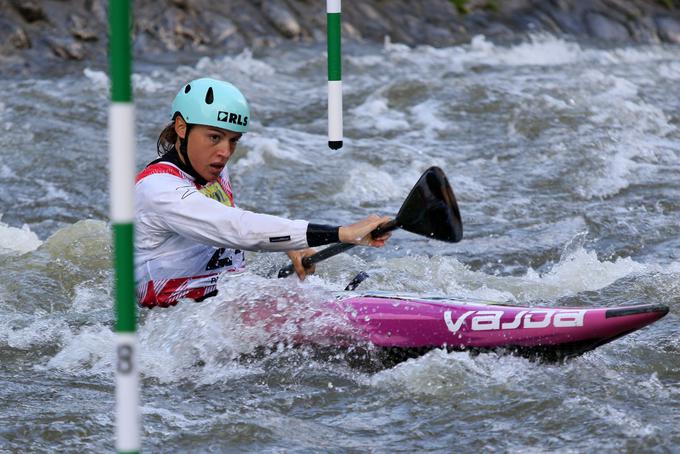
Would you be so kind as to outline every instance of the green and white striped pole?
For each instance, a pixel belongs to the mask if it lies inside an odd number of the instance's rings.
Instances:
[[[327,52],[328,56],[328,147],[334,150],[341,148],[343,145],[343,125],[342,102],[341,57],[341,0],[327,0],[327,44],[328,48]]]
[[[135,153],[135,135],[134,130],[135,112],[132,100],[131,71],[131,38],[130,34],[132,13],[130,0],[109,0],[110,46],[111,103],[109,113],[110,206],[113,235],[115,275],[116,347],[116,450],[120,453],[138,453],[140,446],[139,381],[136,357],[137,340],[136,329],[136,299],[134,285],[134,260],[133,253]]]

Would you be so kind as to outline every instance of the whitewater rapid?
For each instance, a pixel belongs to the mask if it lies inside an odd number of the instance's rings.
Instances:
[[[137,169],[154,159],[157,134],[169,119],[168,107],[176,89],[189,79],[204,76],[228,79],[244,90],[253,108],[253,124],[230,164],[237,204],[247,209],[327,223],[342,223],[373,213],[394,215],[422,171],[434,164],[446,171],[458,199],[466,231],[462,242],[448,245],[399,231],[384,250],[357,249],[319,264],[317,274],[303,283],[269,278],[285,261],[281,255],[248,253],[249,272],[220,282],[221,295],[213,300],[140,313],[139,331],[145,449],[176,451],[304,451],[401,450],[438,452],[491,450],[508,451],[672,451],[680,442],[680,332],[678,328],[680,257],[680,116],[680,101],[673,89],[680,78],[678,46],[635,46],[604,49],[541,34],[517,45],[498,45],[481,36],[452,48],[410,47],[395,43],[346,46],[344,61],[345,146],[340,152],[326,149],[325,49],[302,45],[199,60],[175,67],[140,59],[133,80],[137,111]],[[88,67],[67,77],[3,81],[16,89],[0,93],[0,303],[0,450],[113,449],[113,324],[110,226],[108,220],[106,113],[109,79],[104,69]],[[543,364],[511,356],[438,351],[378,372],[352,368],[340,353],[325,357],[275,341],[264,354],[258,347],[273,341],[264,326],[245,323],[242,316],[265,300],[292,307],[307,330],[320,329],[310,312],[339,292],[362,269],[371,275],[358,289],[455,296],[530,305],[594,307],[663,302],[672,312],[658,323],[564,364]]]

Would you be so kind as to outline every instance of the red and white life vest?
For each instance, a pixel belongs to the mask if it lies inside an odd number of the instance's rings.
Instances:
[[[201,186],[189,175],[172,163],[163,161],[152,164],[138,174],[136,179],[135,208],[135,270],[138,304],[147,307],[176,305],[180,298],[200,299],[215,290],[219,274],[241,272],[246,265],[243,250],[266,251],[283,251],[307,248],[306,232],[308,221],[290,220],[274,216],[250,212],[236,207],[226,166],[217,181]]]

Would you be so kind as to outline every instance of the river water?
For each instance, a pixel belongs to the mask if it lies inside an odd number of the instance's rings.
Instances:
[[[217,55],[177,66],[138,60],[134,80],[137,109],[138,169],[154,158],[156,136],[168,119],[171,97],[186,80],[206,76],[232,80],[252,102],[253,122],[230,165],[237,201],[243,208],[326,223],[343,223],[373,213],[394,215],[422,171],[433,164],[445,170],[455,190],[465,225],[465,239],[448,245],[399,231],[383,250],[358,249],[318,265],[318,274],[303,283],[266,278],[285,261],[281,254],[248,254],[251,272],[221,283],[222,296],[207,302],[142,312],[139,327],[142,382],[143,449],[152,452],[491,452],[677,452],[680,441],[680,163],[680,47],[655,46],[600,49],[547,36],[535,36],[523,44],[500,46],[478,37],[467,45],[442,49],[406,47],[398,44],[346,46],[344,59],[345,147],[340,151],[327,150],[325,56],[321,48],[300,45],[232,56]],[[0,94],[0,369],[0,452],[113,451],[113,349],[106,125],[109,80],[102,68],[87,67],[68,76],[15,80],[3,76]],[[372,275],[359,289],[458,295],[523,304],[589,307],[644,303],[669,304],[671,314],[649,327],[560,365],[511,356],[438,351],[377,371],[347,363],[342,353],[327,354],[270,343],[271,353],[257,347],[271,341],[264,329],[240,322],[242,309],[263,299],[305,308],[331,297],[362,269]]]

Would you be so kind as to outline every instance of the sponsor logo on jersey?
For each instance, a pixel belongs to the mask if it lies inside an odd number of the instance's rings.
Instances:
[[[199,190],[202,194],[223,204],[229,207],[233,206],[232,202],[230,198],[222,186],[218,182],[214,182],[205,186]]]
[[[470,331],[505,330],[546,328],[550,326],[557,328],[583,327],[586,310],[569,310],[537,309],[535,310],[523,310],[516,313],[511,321],[502,321],[505,311],[495,310],[467,311],[454,320],[452,316],[452,311],[444,311],[444,319],[449,332],[456,333],[465,327]]]
[[[269,239],[270,243],[274,243],[285,242],[292,240],[290,236],[280,236],[278,237],[270,237]]]

